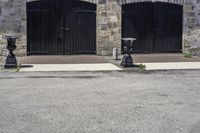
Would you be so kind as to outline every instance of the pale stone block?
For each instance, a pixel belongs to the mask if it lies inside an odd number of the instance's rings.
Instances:
[[[112,22],[117,23],[118,21],[118,20],[117,16],[110,16],[110,22]]]

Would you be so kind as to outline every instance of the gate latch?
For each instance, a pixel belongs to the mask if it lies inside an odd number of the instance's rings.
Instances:
[[[70,31],[70,28],[67,28],[61,27],[60,30]]]

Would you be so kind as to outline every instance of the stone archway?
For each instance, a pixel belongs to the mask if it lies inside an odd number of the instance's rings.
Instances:
[[[112,47],[121,47],[121,5],[130,3],[150,1],[155,2],[165,2],[183,5],[184,9],[183,25],[184,43],[184,48],[190,49],[196,41],[198,37],[191,35],[191,30],[199,28],[200,23],[199,10],[200,10],[199,5],[200,4],[198,0],[79,0],[97,4],[97,30],[96,28],[97,34],[97,53],[100,55],[112,54]],[[1,28],[3,36],[10,29],[15,33],[19,34],[20,38],[17,42],[17,46],[16,55],[21,56],[26,56],[26,48],[27,44],[26,39],[26,2],[37,1],[39,0],[12,0],[10,1],[6,0],[0,2],[3,6],[3,11],[5,11],[0,14],[4,17],[0,21],[2,23]],[[16,13],[13,16],[13,12],[8,12],[12,10]],[[196,35],[196,32],[193,34]]]
[[[78,1],[83,1],[91,3],[97,4],[97,27],[96,31],[97,35],[96,41],[97,49],[97,54],[100,55],[107,55],[112,54],[112,49],[115,47],[121,48],[121,5],[124,4],[139,2],[151,1],[154,2],[158,1],[161,2],[166,2],[179,4],[183,4],[183,1],[185,0],[115,0],[111,1],[105,0],[80,0]],[[27,2],[34,1],[38,1],[36,0],[26,0]],[[106,8],[109,7],[109,6],[114,8]]]
[[[134,3],[138,3],[149,2],[155,3],[153,2],[169,3],[183,6],[184,8],[185,4],[185,0],[121,0],[118,2],[122,5]],[[182,42],[182,50],[186,49],[185,48],[185,44],[184,40],[185,30],[184,29],[185,25],[183,25],[182,26],[182,39],[183,37]],[[183,23],[184,24],[185,22],[185,18],[184,20],[185,16],[186,16],[184,10],[183,13],[183,17],[182,15],[183,19],[182,17]]]
[[[143,2],[138,2],[126,4],[122,5],[122,36],[123,38],[127,37],[136,38],[136,40],[134,43],[134,53],[180,53],[182,49],[182,22],[183,6],[178,4],[163,2],[152,2],[147,1]]]
[[[27,2],[26,7],[27,20],[26,18],[27,26],[26,25],[27,30],[27,34],[26,32],[27,40],[27,55],[58,55],[81,54],[96,54],[96,4],[84,1],[74,0],[41,0],[35,1]]]

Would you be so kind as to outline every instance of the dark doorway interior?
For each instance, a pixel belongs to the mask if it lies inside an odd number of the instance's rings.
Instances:
[[[39,0],[41,1],[27,2],[27,33],[28,55],[56,55],[77,54],[96,54],[96,5],[91,3],[84,2],[73,0]]]
[[[122,37],[133,37],[137,39],[134,43],[134,53],[164,53],[181,52],[182,48],[182,25],[183,7],[180,5],[173,4],[161,2],[141,2],[143,3],[126,4],[122,6]],[[122,44],[123,46],[123,41]],[[123,53],[123,48],[122,51]]]

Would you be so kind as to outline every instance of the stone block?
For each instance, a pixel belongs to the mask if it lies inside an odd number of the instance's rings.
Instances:
[[[107,0],[99,0],[98,4],[106,4],[107,2]]]
[[[108,27],[107,24],[102,24],[101,26],[101,30],[107,30]]]
[[[117,23],[118,21],[118,20],[117,16],[110,16],[109,18],[110,22]]]

